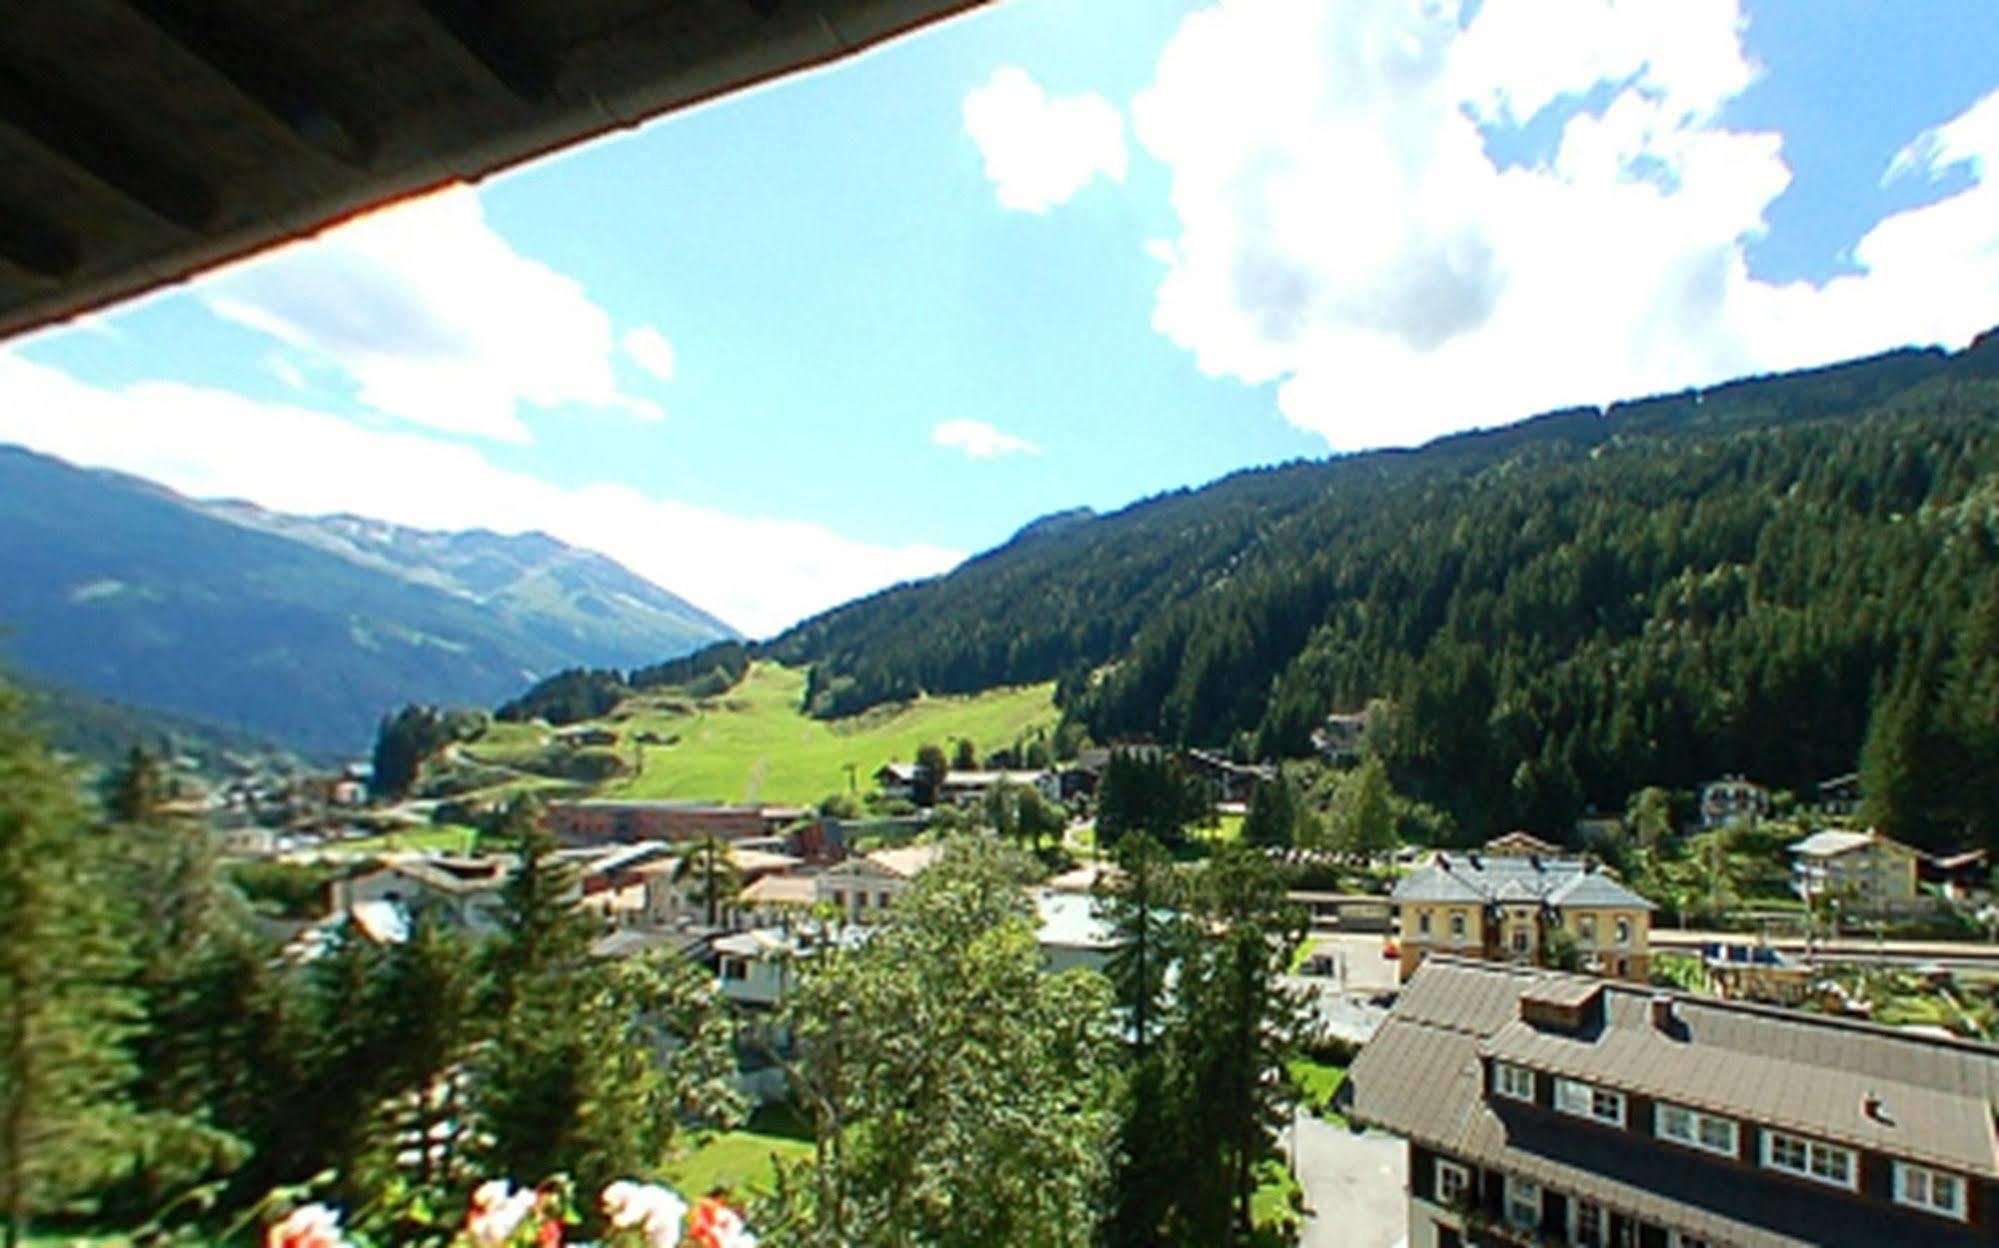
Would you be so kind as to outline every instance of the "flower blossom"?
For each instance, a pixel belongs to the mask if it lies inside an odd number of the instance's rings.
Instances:
[[[265,1248],[346,1248],[340,1229],[338,1213],[322,1204],[312,1203],[293,1209],[285,1218],[269,1227],[265,1236]]]
[[[509,1181],[502,1179],[482,1183],[472,1194],[465,1231],[472,1244],[480,1248],[499,1248],[508,1243],[537,1204],[537,1193],[531,1189],[513,1190]]]
[[[681,1225],[688,1211],[688,1205],[673,1192],[661,1186],[620,1180],[607,1185],[602,1194],[602,1206],[613,1227],[622,1230],[638,1230],[649,1248],[677,1248],[681,1240]]]
[[[716,1197],[711,1196],[698,1203],[688,1224],[688,1241],[692,1248],[757,1248],[757,1239],[747,1229],[740,1215]]]

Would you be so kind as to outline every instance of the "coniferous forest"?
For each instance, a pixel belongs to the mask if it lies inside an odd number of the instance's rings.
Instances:
[[[1384,754],[1398,790],[1450,811],[1466,838],[1517,824],[1558,831],[1589,808],[1617,809],[1643,785],[1687,786],[1729,772],[1807,794],[1817,782],[1860,767],[1872,814],[1889,831],[1923,845],[1992,838],[1999,818],[1999,566],[1999,334],[1986,334],[1961,354],[1909,350],[1826,368],[1598,409],[1566,411],[1401,452],[1381,452],[1244,473],[1099,517],[1037,527],[937,580],[893,589],[807,621],[759,649],[783,661],[812,663],[811,709],[832,716],[915,695],[1055,678],[1063,711],[1098,738],[1242,746],[1267,757],[1303,755],[1324,715],[1386,703]]]

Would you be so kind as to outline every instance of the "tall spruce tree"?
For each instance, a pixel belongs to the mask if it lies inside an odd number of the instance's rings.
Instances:
[[[1190,1244],[1248,1243],[1252,1233],[1251,1199],[1256,1186],[1255,1168],[1273,1149],[1292,1096],[1285,1064],[1298,1050],[1305,1023],[1302,1003],[1279,982],[1306,927],[1302,913],[1288,902],[1283,884],[1269,861],[1239,846],[1225,846],[1205,865],[1193,896],[1194,917],[1205,938],[1191,945],[1175,989],[1177,1017],[1170,1037],[1172,1078],[1168,1095],[1181,1109],[1181,1126],[1195,1143],[1186,1168],[1172,1242]]]
[[[133,1071],[129,1048],[140,1020],[138,1003],[128,982],[131,965],[112,912],[103,838],[91,835],[75,779],[29,729],[19,694],[0,684],[0,917],[0,1106],[0,1209],[8,1248],[23,1240],[34,1217],[92,1191],[126,1167],[140,1140],[127,1094]]]

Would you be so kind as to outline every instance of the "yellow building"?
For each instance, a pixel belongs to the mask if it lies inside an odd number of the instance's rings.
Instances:
[[[1918,888],[1919,851],[1870,829],[1865,832],[1829,830],[1819,832],[1789,846],[1794,865],[1794,888],[1808,901],[1824,898],[1837,900],[1845,912],[1855,914],[1894,914],[1922,908],[1932,903]]]
[[[1442,853],[1398,882],[1390,898],[1397,911],[1396,929],[1402,978],[1406,979],[1430,952],[1537,965],[1549,964],[1551,942],[1571,942],[1585,969],[1641,983],[1649,978],[1649,933],[1653,905],[1599,867],[1581,860],[1522,854]]]

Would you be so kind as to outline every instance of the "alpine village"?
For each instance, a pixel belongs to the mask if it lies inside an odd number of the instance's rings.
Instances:
[[[1970,340],[1545,414],[1426,442],[1253,467],[1114,509],[1030,516],[998,547],[753,638],[599,553],[536,532],[434,531],[208,498],[0,444],[0,1223],[6,1248],[645,1245],[649,1248],[1484,1248],[1962,1248],[1999,1241],[1999,329]],[[409,129],[341,164],[344,97],[303,130],[263,90],[315,56],[303,38],[258,55],[185,4],[94,4],[150,30],[134,83],[180,56],[214,106],[325,173],[218,182],[231,196],[350,186],[230,235],[204,213],[140,246],[176,202],[146,151],[34,102],[0,63],[0,137],[144,212],[71,218],[78,254],[35,251],[0,200],[0,271],[43,265],[18,307],[75,313],[274,240],[275,223],[381,201],[418,185]],[[637,90],[645,115],[862,48],[918,19],[854,16],[837,51],[813,51],[839,24],[780,3],[686,5],[672,40],[632,17],[623,61],[585,40],[544,72],[488,6],[424,2],[348,6],[429,34],[381,44],[383,84],[405,57],[444,55],[506,105],[430,113],[424,140],[504,164],[597,130]],[[755,41],[699,43],[705,12]]]

